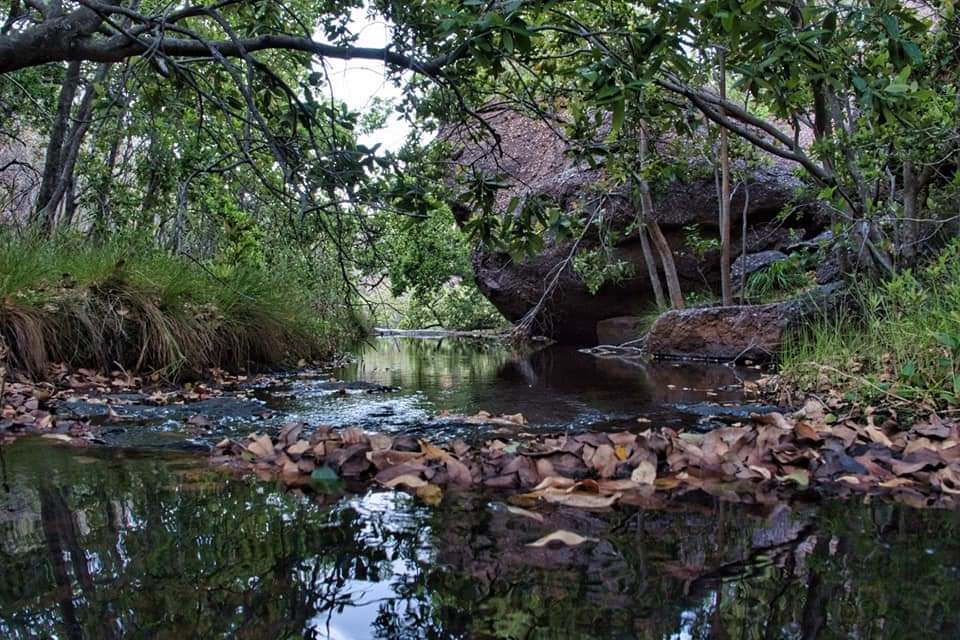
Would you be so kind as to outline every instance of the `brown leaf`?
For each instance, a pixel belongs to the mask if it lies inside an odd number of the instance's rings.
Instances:
[[[276,456],[273,444],[270,437],[266,434],[261,436],[255,437],[251,443],[247,445],[247,450],[260,459],[271,459]]]
[[[910,430],[923,436],[942,438],[946,438],[951,435],[952,429],[945,425],[941,419],[936,414],[932,414],[928,422],[915,424]]]
[[[403,474],[382,482],[384,486],[392,488],[399,487],[407,487],[412,489],[416,489],[427,485],[428,483],[417,475],[407,474]]]
[[[423,458],[422,454],[418,452],[396,451],[391,450],[387,451],[371,451],[366,454],[367,459],[379,470],[382,470],[392,466],[409,463]]]
[[[887,435],[877,427],[873,426],[867,426],[865,430],[870,439],[874,442],[882,445],[888,448],[892,448],[893,444]]]
[[[571,507],[589,509],[603,509],[612,506],[620,497],[622,493],[616,493],[609,496],[601,496],[597,494],[576,491],[567,493],[547,493],[541,497],[546,501],[553,504],[559,504]]]
[[[926,450],[936,450],[936,448],[932,442],[926,437],[920,437],[910,442],[904,450],[904,455],[908,456],[914,452]]]
[[[916,484],[913,480],[906,478],[895,478],[882,482],[881,482],[876,486],[883,488],[897,488]]]
[[[540,523],[544,523],[544,519],[541,514],[519,507],[511,505],[506,505],[507,511],[515,515],[531,519]]]
[[[644,460],[632,471],[630,480],[640,485],[652,485],[656,482],[657,472],[656,464],[649,461]]]
[[[591,467],[597,471],[598,475],[602,478],[611,478],[615,473],[619,460],[613,447],[608,444],[603,444],[597,448],[589,463]]]
[[[595,538],[584,537],[572,532],[565,530],[557,530],[531,543],[526,544],[530,547],[545,547],[553,543],[569,546],[576,546],[589,541],[597,542]]]
[[[812,425],[805,421],[797,422],[795,429],[798,439],[802,441],[805,440],[807,441],[818,442],[822,441],[822,435]]]
[[[627,448],[631,448],[637,439],[637,435],[629,432],[621,432],[619,433],[613,433],[607,434],[608,439],[616,446],[621,446]]]
[[[472,484],[472,476],[468,467],[464,464],[451,456],[447,456],[445,463],[451,482],[463,486],[468,486]]]
[[[443,491],[439,486],[432,484],[427,484],[417,488],[415,492],[418,498],[428,505],[433,506],[437,506],[442,502],[443,496]]]
[[[358,445],[367,441],[366,435],[362,429],[358,427],[351,427],[341,431],[341,440],[346,445]]]
[[[389,436],[384,434],[376,434],[369,437],[371,452],[375,453],[381,451],[387,451],[391,449],[394,440]]]
[[[298,458],[308,451],[310,448],[310,443],[305,440],[298,440],[298,441],[286,448],[286,453],[294,458]]]
[[[376,474],[374,480],[382,484],[384,484],[397,477],[405,475],[416,475],[424,471],[425,467],[419,464],[407,463],[390,467],[383,470]]]
[[[922,461],[908,462],[900,460],[893,460],[890,464],[892,471],[898,476],[903,476],[912,474],[923,469],[931,464],[929,461]]]

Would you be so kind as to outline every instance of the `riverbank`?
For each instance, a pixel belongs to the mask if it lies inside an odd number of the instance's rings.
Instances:
[[[906,270],[894,277],[879,283],[863,282],[850,285],[851,296],[855,303],[853,309],[822,316],[791,335],[784,346],[780,364],[782,381],[796,395],[838,395],[864,405],[882,405],[899,412],[905,420],[935,410],[952,414],[960,408],[960,241],[952,241],[928,264],[913,270]]]
[[[0,343],[7,368],[40,379],[50,375],[52,365],[60,363],[107,372],[118,369],[129,374],[156,373],[167,378],[196,377],[211,369],[242,370],[327,358],[363,332],[362,324],[350,310],[336,302],[338,294],[319,283],[304,283],[303,275],[287,271],[282,264],[267,265],[209,263],[135,244],[117,242],[96,246],[67,238],[39,241],[4,238],[0,240]]]

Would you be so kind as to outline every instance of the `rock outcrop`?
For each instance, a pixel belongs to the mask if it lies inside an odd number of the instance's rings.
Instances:
[[[637,215],[623,189],[611,185],[603,169],[573,160],[558,129],[513,111],[496,109],[483,114],[488,125],[499,134],[499,143],[482,143],[464,127],[444,131],[440,137],[454,148],[453,159],[460,166],[504,179],[509,186],[497,193],[495,206],[505,216],[511,199],[544,196],[568,212],[593,207],[599,194],[604,194],[603,226],[616,239],[609,248],[610,259],[630,264],[630,275],[618,282],[605,284],[593,294],[569,263],[572,242],[545,238],[545,247],[539,254],[519,261],[505,253],[482,246],[474,252],[473,263],[476,280],[482,292],[510,321],[518,321],[541,299],[548,283],[557,277],[557,286],[545,304],[535,326],[536,331],[562,341],[593,345],[597,342],[597,323],[606,319],[639,315],[653,307],[654,298],[636,227]],[[698,257],[687,244],[688,227],[695,226],[702,237],[716,237],[718,203],[714,173],[706,162],[688,158],[684,176],[654,190],[654,215],[673,251],[683,290],[716,290],[719,279],[719,252],[710,251]],[[820,229],[815,215],[794,218],[801,221],[791,230],[774,218],[792,200],[801,184],[789,163],[770,160],[744,170],[749,182],[747,252],[785,249],[788,244],[814,235]],[[737,188],[732,201],[733,228],[739,230],[747,188]],[[458,221],[463,223],[476,213],[461,199],[452,203]],[[578,251],[588,251],[601,245],[595,232],[583,238]],[[740,253],[738,232],[734,255]]]
[[[670,311],[661,315],[651,328],[646,338],[646,350],[657,357],[727,361],[752,360],[762,362],[772,359],[782,345],[787,331],[820,314],[828,313],[843,302],[839,283],[819,287],[784,302],[761,305],[703,307]]]

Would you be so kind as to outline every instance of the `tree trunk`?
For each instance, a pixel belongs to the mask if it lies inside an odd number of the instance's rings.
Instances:
[[[657,222],[651,219],[648,224],[652,240],[658,251],[664,268],[666,282],[673,308],[678,309],[683,309],[685,305],[672,251]]]
[[[743,185],[745,191],[742,215],[741,244],[741,258],[742,264],[740,280],[740,294],[741,304],[746,304],[746,283],[747,279],[746,268],[746,260],[748,245],[747,241],[748,233],[748,213],[750,201],[750,192],[749,183],[745,178]]]
[[[662,285],[660,281],[657,263],[650,244],[648,237],[649,232],[644,222],[638,233],[640,238],[642,253],[647,267],[648,273],[657,307],[661,309],[666,307],[666,301]]]
[[[658,310],[666,307],[666,301],[658,270],[657,262],[649,241],[647,224],[646,211],[641,193],[640,180],[635,177],[633,187],[631,191],[634,209],[639,212],[639,224],[638,235],[641,245],[641,249]]]
[[[639,182],[642,215],[651,239],[658,252],[664,270],[664,274],[672,308],[681,309],[685,306],[674,259],[671,249],[667,241],[653,215],[654,208],[648,182],[642,177]],[[645,129],[641,126],[640,133],[640,156],[641,166],[645,162],[648,149],[648,143]]]
[[[916,259],[920,225],[918,218],[919,212],[918,201],[920,188],[917,175],[911,160],[905,160],[903,166],[903,191],[902,195],[903,201],[902,218],[899,225],[899,246],[895,249],[903,264],[901,266],[911,266]]]
[[[722,299],[725,306],[733,305],[733,298],[731,274],[731,226],[730,203],[730,169],[728,135],[726,128],[720,127],[721,143],[720,159],[721,167],[721,197],[720,218],[721,262],[720,266]],[[726,99],[726,75],[725,52],[721,51],[719,58],[719,79],[721,103],[721,115],[726,115],[726,111],[723,105]]]
[[[76,163],[85,135],[91,123],[98,84],[102,83],[106,78],[112,65],[108,63],[100,65],[85,91],[76,118],[63,147],[61,142],[55,174],[55,183],[47,200],[36,210],[41,218],[45,234],[50,235],[56,228],[56,215],[65,195],[73,182]]]
[[[51,130],[45,156],[43,173],[34,211],[34,221],[46,227],[47,206],[56,187],[62,168],[62,152],[67,133],[74,100],[80,80],[81,62],[71,62],[67,68],[66,74],[61,86],[57,112]]]

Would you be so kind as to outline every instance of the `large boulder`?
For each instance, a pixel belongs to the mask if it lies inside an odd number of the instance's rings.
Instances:
[[[813,317],[830,312],[843,302],[839,283],[819,287],[784,302],[761,305],[703,307],[670,311],[663,314],[656,320],[646,337],[646,349],[652,355],[665,358],[730,361],[750,360],[763,362],[772,359],[779,352],[787,332]]]
[[[538,303],[551,282],[557,283],[537,319],[536,331],[562,341],[586,344],[597,343],[597,323],[610,318],[641,315],[653,307],[653,295],[636,227],[638,215],[623,189],[611,184],[602,168],[573,159],[558,126],[551,126],[513,111],[500,109],[484,112],[485,126],[455,127],[442,132],[440,138],[453,147],[452,160],[466,171],[476,171],[505,180],[508,186],[497,193],[495,206],[504,216],[513,198],[545,197],[568,212],[588,210],[603,196],[603,223],[607,238],[616,238],[607,249],[611,260],[628,262],[631,274],[618,282],[605,284],[593,294],[571,265],[572,242],[546,237],[544,249],[537,255],[518,261],[506,253],[481,245],[473,255],[473,268],[480,291],[511,321],[519,320]],[[688,230],[693,225],[701,237],[718,237],[716,181],[712,169],[702,160],[688,159],[684,175],[654,190],[654,216],[672,248],[683,290],[716,290],[719,280],[719,254],[714,250],[698,257],[687,244]],[[820,223],[811,214],[800,226],[790,229],[776,220],[777,214],[794,199],[801,184],[789,163],[767,159],[755,166],[738,168],[749,178],[749,200],[745,188],[737,188],[732,204],[734,229],[739,229],[745,203],[748,221],[747,250],[751,253],[784,248],[794,240],[815,235]],[[462,197],[455,197],[452,206],[458,221],[464,223],[476,214]],[[598,233],[591,233],[581,240],[578,252],[590,251],[602,245]],[[487,126],[497,132],[498,140],[480,135]],[[739,232],[733,250],[740,255]]]

